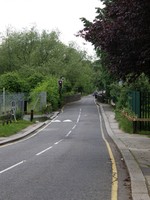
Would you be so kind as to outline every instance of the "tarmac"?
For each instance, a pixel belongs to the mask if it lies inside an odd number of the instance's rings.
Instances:
[[[115,119],[115,114],[111,105],[107,104],[100,103],[99,105],[102,113],[103,118],[105,123],[106,129],[109,135],[113,140],[117,146],[121,153],[127,167],[129,174],[131,182],[131,192],[132,200],[150,200],[150,137],[142,135],[126,133],[119,129],[118,123]],[[47,124],[50,121],[46,121],[44,122],[40,122],[33,124],[35,125],[30,126],[16,134],[12,136],[5,138],[0,137],[0,145],[4,145],[21,139],[26,137],[30,134],[34,134],[34,132],[38,130]],[[56,117],[59,113],[60,112],[56,112],[50,116],[49,120],[51,120]]]

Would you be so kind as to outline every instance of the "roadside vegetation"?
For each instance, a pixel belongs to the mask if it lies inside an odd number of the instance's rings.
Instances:
[[[104,8],[96,8],[96,14],[95,19],[91,22],[84,18],[80,18],[84,26],[83,30],[80,30],[77,36],[84,38],[86,41],[91,42],[95,49],[97,56],[97,60],[92,60],[85,51],[80,50],[75,43],[71,43],[68,46],[62,43],[59,38],[60,33],[56,31],[48,32],[44,30],[41,34],[33,26],[30,30],[16,31],[8,28],[5,35],[2,38],[0,49],[0,91],[4,89],[10,93],[17,93],[21,92],[25,93],[30,107],[32,107],[36,101],[37,96],[39,92],[46,91],[47,93],[48,106],[43,108],[43,112],[50,112],[59,108],[65,96],[72,95],[79,93],[83,95],[93,93],[94,90],[100,91],[104,90],[108,104],[113,100],[115,104],[116,119],[119,121],[121,128],[128,132],[132,132],[132,126],[127,118],[122,115],[122,111],[135,118],[137,114],[133,112],[130,102],[129,93],[133,91],[144,92],[150,93],[150,42],[149,38],[150,22],[150,5],[148,0],[142,1],[137,0],[125,1],[103,0]],[[61,89],[61,96],[59,90],[58,81],[61,77],[63,81],[63,86]],[[150,134],[148,129],[144,134]],[[150,105],[145,106],[150,107]]]
[[[33,123],[29,121],[21,120],[17,120],[19,121],[13,121],[13,122],[6,125],[7,124],[3,125],[0,125],[0,137],[7,137],[17,133],[23,129],[24,129],[30,125],[34,124]]]
[[[46,91],[48,99],[47,98],[48,104],[51,104],[51,110],[57,110],[60,104],[58,80],[62,78],[63,80],[63,87],[61,92],[63,96],[70,95],[80,92],[84,94],[88,94],[94,91],[94,76],[93,63],[91,59],[85,51],[80,50],[76,44],[72,42],[68,46],[62,43],[59,38],[60,33],[55,31],[50,32],[43,30],[42,34],[35,28],[37,27],[33,27],[29,30],[17,31],[12,28],[7,28],[6,33],[2,37],[2,41],[0,47],[0,89],[2,92],[4,87],[7,93],[25,93],[28,103],[32,105],[36,101],[37,93],[42,91]]]
[[[99,61],[95,63],[96,76],[95,83],[99,91],[100,90],[105,90],[108,98],[114,101],[115,105],[116,117],[120,124],[121,128],[128,132],[132,132],[132,126],[130,126],[130,121],[122,115],[123,110],[131,117],[135,117],[136,113],[134,113],[129,102],[129,93],[133,91],[143,92],[146,93],[150,93],[150,42],[149,38],[150,22],[150,5],[148,0],[142,2],[138,0],[124,1],[106,0],[102,0],[104,7],[102,8],[96,8],[96,14],[95,18],[92,22],[85,18],[80,18],[84,25],[84,29],[79,31],[78,35],[93,44],[97,53],[99,57]],[[149,133],[149,131],[145,131],[145,135]],[[150,116],[150,113],[146,113],[147,116]],[[150,107],[149,102],[146,107]]]
[[[92,58],[88,56],[86,52],[79,49],[79,48],[76,44],[72,42],[68,45],[62,43],[59,38],[60,33],[56,31],[49,32],[44,30],[40,34],[36,27],[33,27],[28,30],[17,31],[12,28],[8,28],[5,33],[1,36],[0,55],[0,90],[2,95],[3,88],[5,88],[5,94],[20,93],[25,93],[25,99],[28,103],[28,107],[29,113],[34,107],[34,113],[40,114],[49,113],[58,109],[63,105],[63,100],[66,96],[73,95],[77,93],[88,94],[93,92],[95,88],[94,83],[94,74]],[[14,121],[10,124],[4,126],[0,122],[0,136],[7,136],[16,133],[30,124],[30,122],[22,121],[21,118],[21,114],[18,110],[16,113],[17,122]],[[47,92],[47,105],[39,112],[35,107],[40,92]],[[61,78],[63,82],[60,95],[58,82]]]

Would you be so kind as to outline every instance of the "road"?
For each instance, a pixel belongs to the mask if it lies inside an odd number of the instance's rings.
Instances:
[[[66,105],[61,113],[55,119],[50,122],[43,128],[34,135],[31,135],[30,137],[15,143],[0,148],[0,200],[118,200],[111,196],[116,192],[112,192],[112,160],[106,144],[105,137],[102,132],[102,128],[100,122],[100,114],[92,96],[88,96],[79,101],[72,103]],[[125,195],[125,200],[127,200],[126,193]]]

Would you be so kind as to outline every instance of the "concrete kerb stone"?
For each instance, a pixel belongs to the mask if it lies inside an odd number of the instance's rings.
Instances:
[[[0,140],[0,145],[3,145],[17,141],[26,137],[31,134],[32,134],[37,130],[41,128],[41,127],[45,125],[44,121],[43,123],[39,123],[34,126],[35,127],[31,126],[27,127],[31,129],[27,130],[25,128],[25,132],[19,132],[19,133],[9,137],[8,138],[1,141]]]
[[[13,135],[1,141],[0,140],[0,145],[3,145],[17,141],[26,137],[31,134],[32,134],[36,131],[43,127],[44,126],[49,123],[49,121],[53,120],[60,112],[55,112],[51,117],[50,115],[50,120],[48,120],[44,122],[39,122],[36,124],[30,126],[16,134]]]
[[[54,119],[61,111],[56,111],[58,112],[54,112],[54,113],[51,117],[50,115],[50,120]]]
[[[100,107],[105,124],[107,132],[111,138],[112,138],[115,143],[120,151],[121,154],[124,160],[128,170],[130,176],[131,182],[132,199],[135,200],[150,200],[150,198],[148,194],[148,190],[146,185],[146,181],[140,168],[138,164],[130,151],[120,139],[115,136],[111,128],[104,110],[102,106],[102,104],[98,104]]]

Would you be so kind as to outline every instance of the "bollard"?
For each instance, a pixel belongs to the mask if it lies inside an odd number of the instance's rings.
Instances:
[[[31,110],[30,121],[33,121],[33,110]]]

